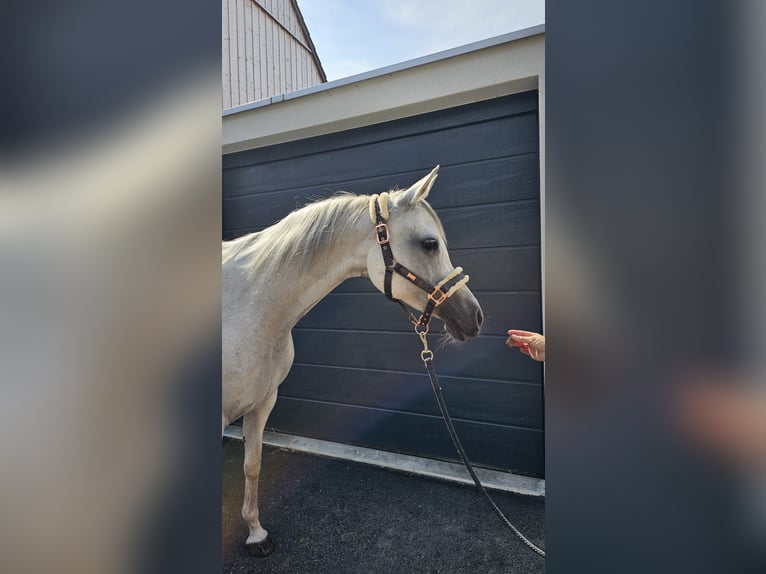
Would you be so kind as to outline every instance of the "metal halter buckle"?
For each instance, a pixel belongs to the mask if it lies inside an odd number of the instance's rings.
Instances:
[[[380,223],[375,226],[375,235],[377,243],[381,245],[389,243],[389,231],[386,223]],[[381,231],[385,232],[381,238]]]
[[[437,306],[444,302],[447,297],[447,293],[443,292],[440,287],[436,287],[433,292],[429,293],[427,296],[428,299],[434,302],[435,305]],[[437,295],[438,292],[441,296]]]

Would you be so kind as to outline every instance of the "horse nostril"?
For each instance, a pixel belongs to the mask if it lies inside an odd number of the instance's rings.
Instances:
[[[481,310],[480,308],[477,312],[476,317],[478,326],[480,327],[482,325],[483,321],[483,315]]]

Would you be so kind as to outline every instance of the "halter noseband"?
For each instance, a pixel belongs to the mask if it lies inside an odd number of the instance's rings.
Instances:
[[[380,245],[385,265],[384,292],[388,299],[401,305],[408,314],[416,332],[422,337],[425,346],[425,336],[428,332],[431,316],[435,308],[444,302],[469,281],[469,276],[462,273],[462,267],[457,267],[438,283],[434,285],[426,281],[410,270],[396,261],[391,250],[389,229],[387,223],[390,214],[388,206],[389,193],[385,192],[379,195],[375,194],[370,197],[369,212],[374,226],[376,241]],[[427,304],[419,319],[409,312],[401,301],[393,297],[391,286],[394,271],[427,293]]]

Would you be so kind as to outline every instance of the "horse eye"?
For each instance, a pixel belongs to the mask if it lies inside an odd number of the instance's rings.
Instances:
[[[422,244],[425,251],[429,252],[433,252],[437,250],[439,245],[437,240],[433,238],[428,238],[423,240]]]

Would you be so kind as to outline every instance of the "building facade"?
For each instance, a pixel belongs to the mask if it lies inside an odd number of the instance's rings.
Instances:
[[[296,0],[222,0],[222,108],[227,109],[317,85],[327,81],[326,76]]]

